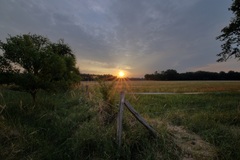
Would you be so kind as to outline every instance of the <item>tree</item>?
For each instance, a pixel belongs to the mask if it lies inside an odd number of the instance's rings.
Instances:
[[[72,53],[71,48],[61,40],[57,43],[53,43],[47,38],[40,35],[32,34],[23,34],[25,35],[10,36],[6,39],[6,43],[0,41],[0,49],[4,52],[0,57],[0,75],[5,78],[0,78],[0,83],[5,84],[13,84],[17,86],[19,90],[24,91],[30,93],[35,101],[36,93],[41,89],[46,90],[67,89],[73,82],[77,82],[79,79],[79,70],[75,67],[76,61],[75,57]]]
[[[239,59],[240,59],[240,52],[239,48],[240,42],[240,0],[233,0],[232,6],[228,9],[232,11],[235,16],[235,17],[232,18],[229,25],[223,28],[220,32],[224,33],[216,38],[225,43],[221,45],[222,51],[222,52],[216,55],[220,57],[217,61],[219,62],[226,61],[228,58],[233,57]]]
[[[163,75],[165,78],[165,80],[177,80],[178,78],[178,74],[176,70],[172,69],[167,69],[169,70],[163,71]]]

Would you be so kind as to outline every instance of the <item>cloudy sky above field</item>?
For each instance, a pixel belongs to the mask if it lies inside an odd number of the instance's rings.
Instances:
[[[211,71],[227,71],[231,70],[240,71],[240,63],[236,60],[220,63],[216,62],[217,58],[216,54],[222,51],[220,47],[221,43],[214,38],[221,34],[221,29],[227,25],[233,15],[228,9],[231,4],[231,0],[0,0],[0,39],[4,41],[9,34],[13,36],[18,34],[33,33],[40,34],[46,36],[52,41],[56,42],[58,39],[63,38],[72,48],[77,58],[77,64],[81,72],[85,73],[106,74],[116,74],[119,69],[125,70],[130,77],[142,77],[147,73],[151,73],[168,69],[176,69],[179,73],[183,72],[200,70]]]

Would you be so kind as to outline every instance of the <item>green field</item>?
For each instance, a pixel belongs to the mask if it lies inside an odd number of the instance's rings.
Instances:
[[[37,101],[34,105],[29,94],[9,90],[4,87],[1,88],[0,95],[0,159],[181,159],[185,158],[202,159],[240,159],[240,82],[236,81],[227,81],[223,82],[213,81],[179,81],[175,82],[143,81],[116,81],[114,86],[109,86],[112,82],[105,83],[101,86],[96,82],[82,82],[81,85],[70,91],[63,93],[47,93],[42,91],[38,95]],[[123,131],[123,143],[120,151],[116,142],[116,114],[118,110],[119,93],[122,89],[127,93],[150,92],[172,92],[176,93],[195,92],[205,92],[200,94],[170,94],[152,95],[126,94],[126,98],[132,105],[147,121],[159,134],[159,138],[153,138],[149,133],[126,109],[124,110]],[[111,99],[106,98],[104,95],[108,95]],[[206,155],[211,153],[206,150],[211,151],[212,155]],[[211,149],[207,148],[211,145]]]

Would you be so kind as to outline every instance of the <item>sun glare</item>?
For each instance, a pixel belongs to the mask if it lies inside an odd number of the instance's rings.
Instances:
[[[118,76],[119,78],[123,78],[125,75],[126,74],[122,71],[119,71]]]

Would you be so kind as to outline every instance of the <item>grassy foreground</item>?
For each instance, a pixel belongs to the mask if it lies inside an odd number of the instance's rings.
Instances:
[[[64,93],[53,94],[42,92],[38,95],[37,103],[33,104],[30,96],[24,93],[8,90],[2,88],[0,92],[0,159],[110,159],[183,159],[184,155],[183,151],[176,144],[167,129],[166,124],[178,126],[183,126],[187,129],[199,135],[206,141],[215,146],[217,150],[217,159],[240,159],[240,119],[239,82],[226,82],[222,83],[202,82],[194,82],[198,84],[179,82],[163,82],[159,83],[153,82],[127,82],[127,89],[132,92],[152,92],[156,91],[173,92],[194,92],[199,91],[195,88],[201,88],[207,94],[193,95],[127,95],[127,98],[139,113],[156,129],[160,136],[157,139],[153,138],[144,127],[140,124],[126,111],[124,112],[123,135],[123,144],[120,152],[116,143],[116,118],[118,99],[119,101],[118,92],[119,86],[115,86],[113,100],[108,100],[104,98],[103,85],[100,91],[96,85],[87,83],[90,87],[90,96],[82,89],[77,89]],[[209,93],[209,88],[213,88]],[[156,121],[161,123],[151,123]],[[109,114],[114,115],[109,117]]]
[[[123,126],[124,130],[123,139],[124,142],[120,152],[116,140],[116,116],[106,123],[105,119],[106,113],[105,112],[106,104],[98,93],[92,98],[86,98],[86,94],[81,90],[73,90],[66,93],[52,94],[41,92],[38,96],[37,103],[33,105],[30,95],[24,93],[2,89],[0,93],[0,103],[1,107],[0,114],[0,159],[8,160],[29,159],[39,160],[46,159],[52,160],[67,159],[145,159],[157,159],[161,158],[168,159],[177,159],[181,154],[179,149],[172,142],[164,128],[157,128],[161,134],[161,138],[155,139],[138,123],[130,116],[126,116]],[[117,112],[117,105],[111,109]]]
[[[173,125],[178,126],[183,126],[189,130],[199,135],[206,141],[210,143],[216,147],[219,160],[220,159],[240,159],[240,103],[239,99],[240,93],[209,93],[211,94],[189,95],[139,95],[136,100],[132,99],[132,103],[139,112],[143,115],[149,119],[156,119],[159,121],[168,122]]]

